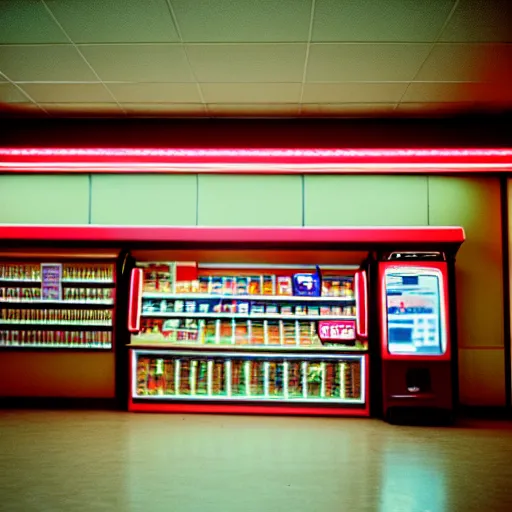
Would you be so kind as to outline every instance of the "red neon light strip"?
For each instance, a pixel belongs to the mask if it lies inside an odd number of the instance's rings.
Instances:
[[[74,226],[38,225],[0,225],[0,241],[53,241],[122,242],[215,243],[243,244],[248,243],[267,243],[283,245],[331,244],[338,246],[345,244],[358,244],[362,246],[370,246],[375,244],[461,244],[465,238],[464,229],[460,227],[358,227],[332,228],[300,227],[274,228],[239,228],[195,227],[125,226],[78,225]]]
[[[244,414],[286,415],[332,416],[342,416],[365,417],[369,415],[367,408],[362,409],[348,408],[307,407],[279,406],[281,407],[269,406],[248,406],[220,404],[194,404],[160,403],[161,404],[134,402],[130,400],[129,407],[129,411],[136,412],[161,412],[184,413]]]
[[[442,149],[225,149],[177,149],[93,148],[89,149],[69,148],[0,148],[0,170],[4,172],[192,172],[298,173],[336,173],[381,172],[395,173],[422,172],[504,172],[512,170],[512,149]]]
[[[356,272],[355,277],[356,311],[357,318],[356,325],[357,335],[359,338],[366,339],[367,337],[367,286],[366,271],[363,270]]]
[[[128,327],[129,332],[136,333],[140,331],[141,305],[142,297],[143,275],[142,269],[133,269],[132,272],[130,285],[129,302]]]

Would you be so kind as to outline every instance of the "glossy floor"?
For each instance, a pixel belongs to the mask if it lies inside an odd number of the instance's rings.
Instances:
[[[487,512],[512,511],[512,423],[470,423],[452,428],[415,428],[390,426],[377,420],[144,414],[97,412],[0,411],[0,510],[12,512],[49,511],[133,511],[156,512],[223,511],[265,512],[282,511],[306,512],[376,511]]]

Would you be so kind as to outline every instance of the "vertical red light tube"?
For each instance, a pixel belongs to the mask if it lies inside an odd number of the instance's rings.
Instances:
[[[137,268],[132,270],[129,299],[128,326],[128,331],[134,333],[140,331],[142,299],[143,277],[143,270]]]

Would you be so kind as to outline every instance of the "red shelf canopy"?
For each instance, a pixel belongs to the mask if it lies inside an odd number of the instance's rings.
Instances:
[[[147,226],[109,226],[87,225],[66,226],[28,225],[0,225],[0,239],[4,242],[28,241],[41,242],[63,241],[68,242],[125,243],[222,244],[259,244],[294,245],[354,245],[369,247],[376,245],[430,245],[461,244],[465,238],[463,227],[351,227],[337,228],[315,227],[281,227],[277,228],[259,227],[230,228],[218,227],[169,227]]]

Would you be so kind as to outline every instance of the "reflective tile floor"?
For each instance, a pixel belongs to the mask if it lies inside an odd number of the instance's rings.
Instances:
[[[376,420],[187,415],[161,415],[79,411],[60,412],[18,411],[0,411],[0,508],[2,512],[58,511],[236,512],[329,512],[386,511],[477,512],[512,511],[512,422],[471,422],[450,428],[395,427]]]

